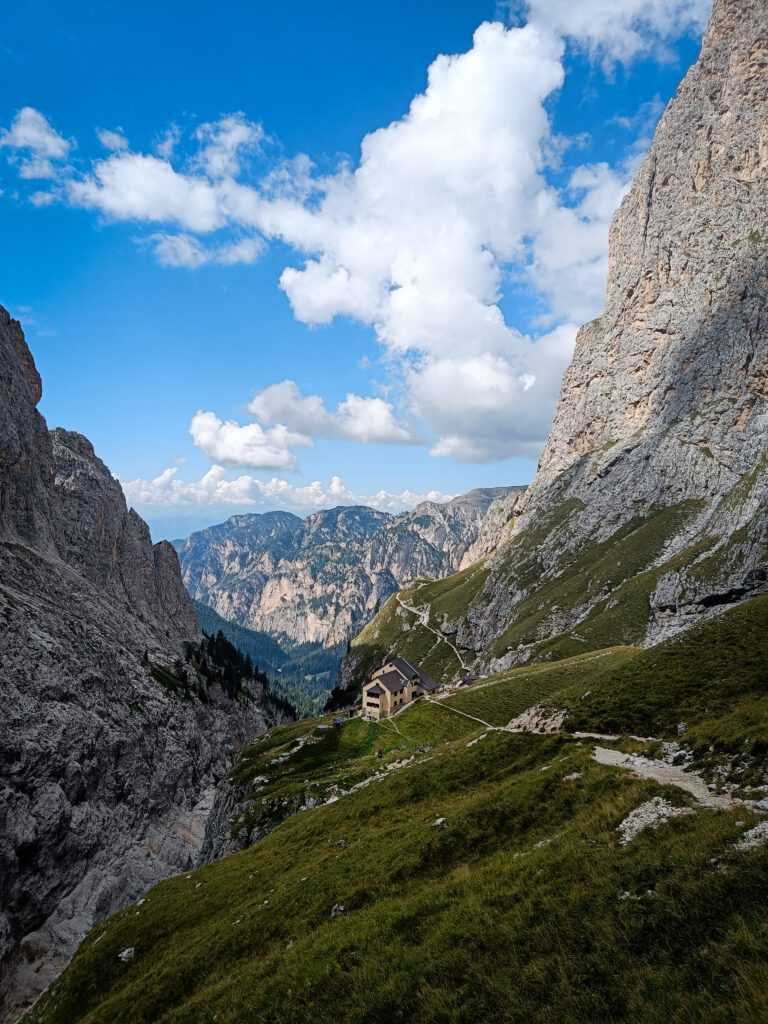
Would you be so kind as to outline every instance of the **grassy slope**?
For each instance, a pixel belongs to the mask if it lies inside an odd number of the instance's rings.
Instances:
[[[567,536],[571,517],[581,505],[573,499],[511,539],[493,573],[496,580],[508,580],[510,592],[522,593],[509,626],[493,641],[485,654],[497,658],[522,645],[529,648],[533,660],[568,658],[614,645],[634,645],[644,640],[650,615],[650,598],[662,574],[688,564],[706,551],[712,542],[704,537],[681,554],[656,567],[666,545],[700,509],[695,501],[656,510],[627,524],[603,543],[588,543],[563,557],[557,568],[541,564],[541,540]],[[427,671],[441,682],[460,676],[460,665],[448,645],[435,643],[436,636],[400,608],[394,597],[352,643],[350,653],[358,688],[371,669],[389,655],[398,654],[423,663]],[[429,622],[435,629],[466,614],[469,607],[477,609],[487,599],[482,590],[490,572],[483,561],[455,575],[437,581],[414,584],[400,595],[408,604],[429,609]],[[554,608],[578,621],[574,627],[558,633],[547,623]],[[469,662],[476,652],[467,652]],[[560,549],[568,551],[564,540]]]
[[[600,674],[590,680],[588,696],[578,684],[557,698],[570,709],[567,725],[576,729],[588,727],[611,732],[629,732],[673,738],[681,721],[687,724],[686,742],[700,762],[728,764],[731,777],[747,781],[757,771],[761,776],[768,768],[768,597],[757,597],[719,617],[696,625],[685,633],[659,647],[648,649],[614,672]]]
[[[123,911],[92,932],[63,976],[29,1016],[35,1022],[152,1022],[433,1022],[570,1022],[623,1021],[745,1024],[768,1018],[768,848],[741,854],[732,844],[758,818],[751,810],[701,810],[644,833],[625,848],[618,845],[615,828],[628,812],[656,793],[680,805],[688,796],[592,762],[589,746],[572,739],[493,733],[469,747],[485,728],[474,720],[422,701],[382,727],[355,721],[324,734],[278,766],[269,762],[317,725],[306,721],[282,727],[245,751],[234,772],[241,784],[263,773],[270,781],[254,798],[287,799],[316,783],[346,786],[397,758],[414,755],[415,762],[336,802],[292,817],[256,846],[188,876],[156,886],[143,905]],[[768,731],[765,676],[768,599],[756,599],[651,652],[621,649],[556,664],[520,669],[459,692],[449,700],[455,710],[497,722],[542,699],[571,704],[574,724],[595,727],[613,722],[635,732],[642,723],[667,731],[687,715],[694,740],[721,721],[725,737],[740,715],[752,714],[754,730]],[[117,959],[127,946],[137,950],[130,964]],[[718,706],[718,680],[731,688]],[[346,912],[332,919],[331,908],[339,902]]]

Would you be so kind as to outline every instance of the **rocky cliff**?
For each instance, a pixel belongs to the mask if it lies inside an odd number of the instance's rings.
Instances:
[[[285,512],[236,516],[221,525],[197,533],[178,545],[184,581],[193,597],[215,609],[224,618],[293,643],[319,643],[329,648],[344,642],[373,616],[378,608],[401,587],[415,579],[441,577],[458,570],[498,544],[521,492],[520,487],[477,490],[443,504],[426,502],[396,517],[367,507],[341,507],[312,514],[304,520]]]
[[[576,653],[617,643],[647,645],[768,587],[768,70],[768,7],[765,0],[717,0],[701,53],[661,120],[648,156],[612,223],[606,307],[602,316],[581,330],[537,476],[517,509],[513,534],[495,553],[462,575],[433,588],[415,588],[387,606],[354,643],[341,677],[353,686],[371,661],[392,650],[429,657],[446,678],[460,674],[462,662],[481,670]],[[435,651],[428,625],[452,641]]]
[[[175,549],[167,543],[152,545],[146,524],[126,504],[119,486],[83,436],[62,430],[49,432],[37,409],[42,386],[19,324],[0,308],[0,701],[0,993],[0,1018],[10,1021],[56,976],[92,923],[138,897],[151,883],[195,863],[215,782],[226,773],[236,748],[266,727],[262,687],[250,680],[234,698],[194,669],[200,639],[192,605],[182,583]]]

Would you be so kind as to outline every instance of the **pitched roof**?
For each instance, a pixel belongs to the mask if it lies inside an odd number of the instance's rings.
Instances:
[[[376,682],[387,689],[390,692],[395,692],[403,688],[404,684],[404,680],[401,674],[395,671],[390,671],[376,678]]]
[[[381,696],[384,691],[377,685],[364,690],[366,695],[366,696],[377,697]]]
[[[416,675],[421,675],[419,668],[401,657],[396,657],[391,660],[391,662],[400,673],[407,678],[410,678]]]
[[[400,674],[409,679],[417,677],[419,684],[425,691],[430,692],[438,688],[436,683],[417,666],[401,657],[392,658],[392,663]]]

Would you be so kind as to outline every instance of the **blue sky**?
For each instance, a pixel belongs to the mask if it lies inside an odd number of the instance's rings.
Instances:
[[[138,2],[126,7],[89,3],[20,2],[5,6],[0,33],[0,186],[0,301],[21,319],[44,380],[43,412],[51,423],[86,433],[144,515],[218,517],[239,510],[285,507],[298,511],[359,499],[398,509],[426,494],[451,494],[486,485],[527,482],[532,476],[578,323],[600,311],[608,221],[638,164],[657,119],[697,51],[707,0],[533,1],[527,6],[471,0],[367,5],[352,2],[212,5]],[[433,66],[439,54],[466,56]]]

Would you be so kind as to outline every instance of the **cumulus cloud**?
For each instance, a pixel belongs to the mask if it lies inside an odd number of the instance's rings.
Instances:
[[[338,438],[365,443],[413,443],[419,439],[412,427],[397,421],[393,405],[381,398],[360,396],[350,393],[333,412],[328,410],[322,398],[316,395],[302,396],[297,385],[293,380],[285,380],[257,392],[247,407],[262,425],[282,424],[286,429],[311,438]]]
[[[654,53],[658,56],[665,56],[665,41],[691,33],[703,33],[711,8],[712,0],[621,0],[621,4],[613,0],[528,0],[527,7],[530,20],[562,36],[566,36],[580,44],[592,54],[608,61],[628,62],[640,54]]]
[[[36,191],[29,196],[29,200],[34,206],[41,207],[48,206],[56,200],[56,195],[53,193],[42,191]]]
[[[467,53],[438,57],[429,68],[425,91],[414,98],[403,117],[363,138],[358,160],[322,177],[304,154],[264,167],[264,127],[237,112],[199,126],[193,136],[194,153],[179,154],[180,133],[173,126],[151,156],[117,148],[82,175],[65,180],[67,200],[111,218],[164,226],[145,239],[161,264],[178,268],[254,261],[265,239],[282,241],[298,254],[279,282],[298,320],[317,327],[345,315],[372,326],[402,395],[399,412],[388,400],[351,395],[332,411],[319,396],[302,396],[291,380],[274,385],[255,396],[249,408],[257,423],[242,425],[201,411],[193,420],[195,443],[221,464],[288,468],[296,464],[291,448],[325,436],[368,442],[418,440],[414,419],[430,437],[432,454],[471,462],[538,453],[545,439],[563,370],[571,354],[576,325],[597,315],[603,305],[609,224],[635,170],[659,109],[650,110],[640,138],[619,166],[586,163],[573,169],[564,187],[551,185],[548,163],[561,158],[569,142],[553,135],[547,104],[564,82],[566,45],[575,45],[606,65],[651,53],[660,56],[665,41],[703,28],[710,0],[521,0],[508,6],[525,13],[524,24],[481,24]],[[533,337],[505,318],[501,303],[509,277],[538,296],[540,337]],[[31,158],[51,159],[39,146]],[[15,124],[5,135],[23,137]]]
[[[192,232],[206,233],[224,225],[225,219],[210,183],[205,177],[179,173],[165,160],[155,156],[132,153],[115,153],[110,157],[95,164],[92,174],[80,179],[70,179],[67,184],[69,198],[74,205],[95,209],[114,219],[154,222],[172,222]]]
[[[255,503],[255,479],[247,474],[234,479],[228,479],[226,468],[214,464],[198,481],[185,481],[178,478],[178,466],[169,467],[156,477],[150,480],[138,479],[121,483],[127,501],[134,505],[154,505],[167,507],[186,506],[247,506]]]
[[[267,468],[294,469],[298,461],[291,448],[311,443],[309,438],[288,430],[280,424],[265,431],[259,423],[242,425],[232,420],[222,421],[213,412],[199,411],[192,418],[189,431],[195,445],[213,460],[228,466],[239,466],[257,469]]]
[[[14,151],[22,151],[27,154],[18,161],[19,175],[25,179],[43,179],[56,177],[57,172],[52,161],[66,159],[70,149],[70,143],[57,132],[43,114],[31,107],[24,107],[16,115],[9,129],[0,132],[0,147],[8,148]]]
[[[229,507],[250,508],[281,506],[304,512],[340,505],[365,505],[386,511],[397,512],[414,507],[424,501],[445,502],[455,496],[434,490],[423,493],[406,490],[399,492],[390,492],[383,489],[370,494],[359,493],[347,487],[338,475],[334,475],[326,485],[318,479],[302,486],[276,477],[263,482],[248,474],[229,479],[225,467],[215,465],[197,481],[186,481],[178,478],[178,466],[169,467],[152,480],[139,479],[120,483],[130,504],[159,507]]]
[[[207,264],[233,265],[239,263],[250,264],[256,261],[264,249],[264,240],[258,237],[249,237],[218,246],[205,246],[196,236],[185,233],[174,234],[162,233],[155,233],[146,238],[146,243],[152,246],[155,256],[161,265],[169,267],[185,267],[194,269]]]
[[[212,179],[223,179],[237,176],[241,169],[241,162],[244,155],[257,151],[265,136],[263,128],[260,124],[248,121],[242,112],[238,112],[224,117],[216,122],[210,122],[200,125],[195,132],[195,136],[201,146],[196,163]]]
[[[420,440],[410,427],[397,421],[391,404],[380,398],[365,398],[351,393],[331,412],[319,395],[302,396],[295,381],[287,380],[256,392],[247,409],[258,422],[241,424],[233,420],[222,421],[214,412],[198,411],[192,419],[189,430],[194,444],[212,459],[231,467],[296,469],[298,459],[293,449],[313,445],[318,438],[335,438],[366,443],[413,443]]]

